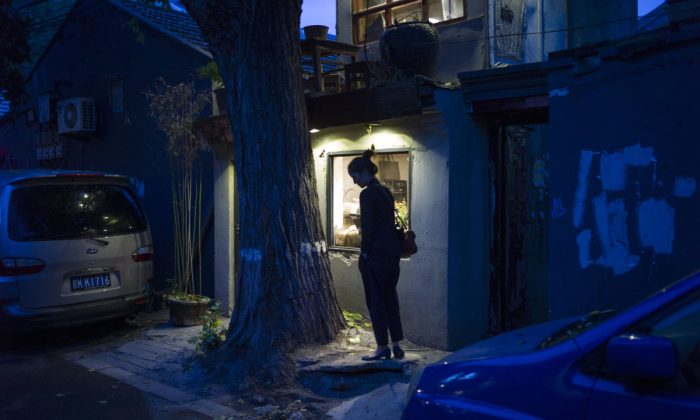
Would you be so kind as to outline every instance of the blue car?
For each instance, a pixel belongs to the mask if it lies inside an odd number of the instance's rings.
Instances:
[[[551,321],[502,334],[466,347],[427,367],[413,379],[407,406],[403,414],[403,419],[503,418],[610,419],[700,419],[700,273],[696,273],[624,311],[594,312],[585,317]]]

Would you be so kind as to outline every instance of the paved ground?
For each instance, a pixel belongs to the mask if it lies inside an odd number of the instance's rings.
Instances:
[[[167,310],[163,310],[141,316],[155,324],[139,336],[132,338],[125,342],[115,345],[111,343],[106,345],[68,353],[64,357],[72,362],[115,379],[178,405],[185,407],[203,415],[214,418],[232,416],[239,414],[227,404],[231,403],[223,396],[219,396],[218,400],[201,397],[196,391],[186,387],[187,371],[183,363],[195,355],[195,345],[189,341],[201,331],[201,326],[191,327],[174,327],[167,320]]]
[[[338,406],[330,410],[327,414],[334,420],[376,420],[399,419],[404,407],[407,402],[407,393],[409,385],[404,383],[394,383],[385,385],[369,393],[357,397],[342,403]]]
[[[100,374],[90,369],[82,369],[56,355],[39,356],[35,355],[0,356],[1,369],[0,375],[0,417],[4,420],[80,419],[121,420],[125,419],[136,420],[203,419],[212,417],[196,411],[188,409],[186,405],[165,400],[149,392],[143,392],[120,381]]]
[[[191,339],[201,331],[201,327],[174,327],[167,319],[167,308],[159,311],[140,315],[135,322],[148,326],[139,333],[115,342],[105,343],[65,354],[67,360],[168,401],[174,405],[206,417],[224,419],[260,417],[270,416],[279,407],[268,398],[261,398],[259,406],[252,406],[215,385],[195,388],[190,385],[188,367],[196,353]],[[328,345],[306,348],[293,355],[300,367],[299,374],[300,382],[315,407],[314,412],[327,412],[327,416],[334,419],[399,419],[406,400],[406,393],[411,375],[421,366],[443,357],[446,353],[405,343],[406,357],[403,361],[392,360],[372,362],[361,362],[361,356],[370,352],[373,346],[371,331],[354,327],[342,333],[337,341]]]

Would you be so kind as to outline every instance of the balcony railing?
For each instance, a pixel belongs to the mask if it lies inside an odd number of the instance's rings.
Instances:
[[[314,38],[301,40],[303,75],[307,92],[316,94],[329,91],[335,93],[343,92],[343,69],[345,65],[356,62],[359,54],[359,47],[353,44],[348,44],[333,40]]]

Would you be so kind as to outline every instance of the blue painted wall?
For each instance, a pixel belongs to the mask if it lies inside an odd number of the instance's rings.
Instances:
[[[479,221],[489,220],[490,211],[489,190],[488,135],[487,127],[479,121],[469,118],[459,92],[439,90],[435,94],[437,106],[445,114],[450,136],[448,221],[449,219],[448,256],[448,348],[454,349],[483,338],[488,330],[489,279],[489,251],[490,225]]]
[[[700,267],[697,239],[700,233],[700,193],[695,189],[700,176],[700,127],[697,122],[697,99],[700,95],[700,60],[700,32],[697,28],[688,28],[674,35],[668,31],[664,48],[657,47],[641,38],[637,44],[628,43],[625,50],[601,49],[597,55],[582,61],[566,57],[552,63],[559,66],[550,73],[550,197],[569,209],[565,214],[552,218],[550,223],[550,317],[554,318],[599,309],[629,305]]]
[[[83,2],[67,21],[32,74],[27,88],[31,106],[36,112],[38,95],[51,90],[61,99],[84,96],[95,98],[99,130],[92,136],[84,139],[64,137],[64,168],[95,170],[118,173],[137,178],[145,184],[145,194],[142,201],[151,225],[154,240],[156,288],[165,287],[165,279],[174,277],[172,238],[172,217],[169,166],[165,150],[166,139],[148,116],[148,104],[144,92],[151,91],[157,78],[162,77],[170,84],[193,81],[199,89],[210,88],[210,81],[196,78],[196,69],[210,61],[206,56],[141,23],[136,33],[130,24],[131,16],[103,2]],[[15,155],[18,168],[37,167],[35,140],[38,124],[27,128],[24,113],[20,112],[17,117],[0,124],[0,144],[9,147]],[[203,209],[213,208],[212,155],[205,151],[201,156],[204,190]],[[209,234],[205,244],[204,263],[205,293],[213,296],[213,235]],[[116,80],[123,80],[124,92],[124,112],[114,112],[110,104],[110,84]],[[143,37],[143,42],[139,42],[139,32]]]

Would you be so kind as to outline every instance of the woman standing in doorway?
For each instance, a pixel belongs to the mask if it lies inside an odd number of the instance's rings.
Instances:
[[[392,350],[395,358],[400,359],[405,355],[399,343],[403,338],[396,287],[399,279],[400,243],[395,231],[394,200],[391,192],[376,179],[378,168],[371,159],[374,154],[374,148],[364,151],[362,156],[354,158],[348,166],[348,172],[355,184],[363,188],[360,195],[361,235],[361,252],[359,260],[359,267],[364,287],[366,302],[369,312],[377,347],[373,354],[361,358],[366,361],[391,358]],[[392,348],[387,347],[390,334],[392,342]]]

